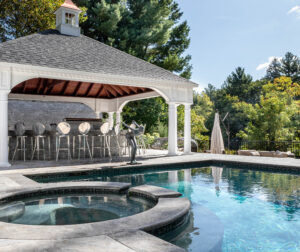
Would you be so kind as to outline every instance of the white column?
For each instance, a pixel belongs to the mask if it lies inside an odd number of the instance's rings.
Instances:
[[[185,110],[184,127],[184,153],[187,154],[191,153],[191,105],[189,104],[185,104]]]
[[[103,113],[98,111],[94,112],[96,113],[96,118],[99,119],[103,119]]]
[[[116,113],[116,125],[120,124],[119,125],[122,123],[121,122],[121,113],[122,112],[118,111]]]
[[[9,91],[5,90],[0,90],[0,139],[0,167],[9,167],[10,165],[8,161],[8,97]]]
[[[108,113],[109,117],[108,118],[109,128],[112,129],[114,125],[114,117],[113,119],[114,112],[110,112]]]
[[[168,116],[169,114],[168,123],[168,155],[177,155],[177,104],[173,102],[169,102],[171,103],[168,103],[169,111]]]

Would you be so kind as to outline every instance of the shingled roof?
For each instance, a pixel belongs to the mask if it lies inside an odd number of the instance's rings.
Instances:
[[[42,66],[54,68],[73,70],[96,73],[115,75],[130,77],[137,77],[191,84],[196,84],[188,80],[159,67],[107,45],[83,35],[77,37],[62,35],[56,30],[48,30],[43,32],[23,37],[2,43],[0,43],[0,62],[16,63],[37,66]]]

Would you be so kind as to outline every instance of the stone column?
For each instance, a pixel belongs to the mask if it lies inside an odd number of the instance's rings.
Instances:
[[[184,153],[186,154],[190,154],[191,152],[191,105],[189,104],[185,104],[185,110],[184,127]]]
[[[6,90],[0,90],[0,140],[0,167],[9,167],[10,165],[8,159],[8,95],[10,91]],[[0,76],[1,78],[1,74],[0,72]]]
[[[120,125],[121,123],[121,113],[122,112],[118,111],[116,113],[116,125],[120,124],[118,125],[122,126]]]
[[[169,102],[168,105],[168,116],[169,114],[168,123],[168,155],[172,156],[173,155],[177,155],[177,106],[178,106],[177,104],[173,102]]]
[[[101,112],[96,111],[95,114],[96,112],[96,118],[99,119],[103,119],[103,113]]]
[[[114,126],[114,120],[113,115],[114,117],[114,112],[108,112],[109,117],[108,118],[109,127],[111,130]]]

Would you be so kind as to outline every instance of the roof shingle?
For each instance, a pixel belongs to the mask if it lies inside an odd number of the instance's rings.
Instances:
[[[62,35],[56,30],[48,30],[43,32],[27,36],[6,42],[0,44],[0,62],[16,63],[47,67],[81,71],[130,77],[138,77],[194,84],[194,83],[171,72],[140,59],[90,38],[83,35],[77,37]]]

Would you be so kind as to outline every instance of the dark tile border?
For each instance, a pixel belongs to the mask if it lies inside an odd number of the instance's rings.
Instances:
[[[24,175],[31,179],[40,183],[46,183],[56,181],[69,181],[73,179],[76,180],[81,177],[81,179],[89,178],[91,176],[114,176],[131,174],[160,171],[167,170],[173,170],[194,168],[198,168],[209,166],[219,166],[228,168],[243,169],[276,173],[300,174],[300,167],[292,166],[280,165],[257,163],[245,162],[226,160],[211,160],[207,161],[201,161],[183,162],[167,164],[151,165],[145,165],[131,166],[119,167],[105,168],[100,170],[98,169],[82,171],[63,172],[57,173],[48,173],[29,175]]]

